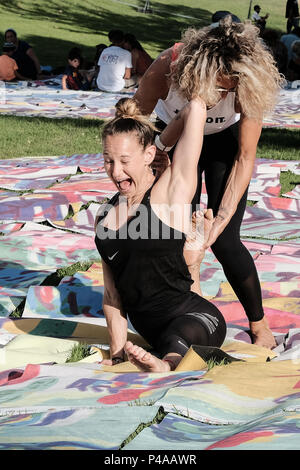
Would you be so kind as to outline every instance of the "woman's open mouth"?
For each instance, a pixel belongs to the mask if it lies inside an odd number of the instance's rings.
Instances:
[[[126,178],[128,179],[124,179],[117,181],[116,181],[118,189],[123,192],[125,192],[129,190],[131,186],[132,182],[132,179],[130,178]]]

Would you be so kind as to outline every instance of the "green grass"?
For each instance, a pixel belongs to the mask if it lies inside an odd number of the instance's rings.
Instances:
[[[250,0],[225,0],[180,0],[170,1],[166,0],[152,1],[153,14],[145,14],[138,11],[138,7],[145,5],[143,0],[133,0],[121,2],[116,0],[88,0],[84,2],[77,0],[50,0],[0,0],[0,31],[4,32],[9,27],[15,28],[19,37],[29,42],[34,48],[41,60],[42,65],[63,66],[69,49],[75,45],[81,46],[84,55],[87,59],[92,60],[95,52],[95,45],[99,43],[108,43],[107,34],[109,30],[118,28],[136,35],[153,58],[162,50],[180,38],[183,30],[190,26],[199,27],[210,24],[212,14],[217,10],[228,10],[239,16],[243,20],[247,18]],[[264,0],[261,4],[263,13],[267,11],[271,14],[267,23],[268,27],[278,29],[285,33],[286,21],[284,17],[285,9],[285,2],[281,0]]]
[[[286,171],[288,172],[281,172],[280,179],[281,188],[280,195],[281,196],[286,193],[294,189],[297,184],[300,184],[300,175],[296,175],[290,171]]]
[[[93,60],[96,44],[103,42],[108,44],[107,34],[111,28],[118,28],[135,34],[150,54],[155,57],[164,49],[180,39],[182,31],[190,26],[200,27],[211,23],[211,15],[217,10],[225,9],[233,12],[243,20],[247,18],[250,0],[241,0],[237,2],[233,0],[176,0],[171,1],[167,0],[151,1],[152,14],[141,13],[137,8],[144,6],[144,1],[140,0],[121,1],[117,0],[87,0],[83,3],[78,0],[67,1],[57,0],[0,0],[0,31],[4,32],[7,27],[15,28],[20,38],[27,40],[34,48],[42,64],[57,67],[65,67],[68,50],[75,45],[80,46],[87,60]],[[101,151],[99,126],[103,125],[103,121],[79,119],[57,119],[0,116],[1,147],[0,158],[10,158],[22,156],[70,155],[74,153],[93,153]],[[295,149],[299,143],[299,131],[269,129],[263,131],[257,155],[261,158],[275,158],[290,159],[297,158]],[[281,0],[265,0],[261,5],[263,12],[269,11],[268,26],[285,32],[285,3]]]
[[[34,156],[71,155],[77,153],[99,153],[101,148],[100,139],[100,129],[103,121],[99,120],[75,119],[63,118],[65,119],[57,119],[33,117],[0,116],[0,128],[1,142],[0,159],[15,158],[23,156]]]
[[[275,128],[263,128],[261,136],[259,142],[257,152],[257,158],[264,158],[286,160],[299,160],[300,136],[299,129]]]
[[[104,121],[95,119],[68,119],[70,118],[57,119],[33,117],[0,116],[0,130],[1,140],[0,159],[15,158],[23,156],[30,156],[71,155],[77,153],[97,153],[102,151],[101,138],[101,131]],[[257,158],[264,158],[288,160],[299,160],[300,136],[299,129],[264,128],[259,143],[257,153]]]
[[[133,433],[128,436],[121,444],[119,450],[120,450],[124,447],[138,435],[144,429],[154,424],[159,424],[165,417],[168,413],[163,411],[163,408],[160,408],[157,413],[153,420],[147,423],[141,423]]]
[[[84,358],[89,356],[90,354],[90,345],[82,343],[73,346],[73,347],[68,358],[67,357],[66,363],[73,362],[77,362]]]
[[[76,272],[81,271],[87,271],[94,262],[100,261],[100,259],[86,262],[77,262],[70,266],[57,269],[57,271],[49,275],[40,285],[51,286],[55,286],[59,285],[60,281],[66,276],[73,276]],[[22,316],[26,301],[25,298],[14,311],[10,315],[11,318],[18,318],[22,317]]]

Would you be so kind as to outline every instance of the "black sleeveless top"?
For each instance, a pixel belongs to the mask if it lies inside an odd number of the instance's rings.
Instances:
[[[116,287],[119,293],[124,311],[129,314],[143,312],[155,313],[163,310],[167,313],[177,308],[190,294],[190,287],[193,282],[183,256],[183,249],[186,238],[185,234],[166,225],[157,217],[150,205],[151,187],[145,194],[143,199],[138,207],[134,216],[129,218],[125,224],[115,231],[104,227],[101,223],[111,208],[119,203],[120,193],[116,194],[102,210],[102,214],[97,217],[95,243],[102,259],[108,264],[112,271]]]

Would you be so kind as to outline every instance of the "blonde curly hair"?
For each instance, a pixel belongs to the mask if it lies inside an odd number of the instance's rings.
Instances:
[[[128,133],[132,132],[136,134],[139,143],[142,145],[144,149],[149,145],[153,144],[156,129],[153,123],[149,119],[149,118],[141,113],[135,100],[131,98],[121,98],[115,106],[116,109],[114,118],[105,125],[102,132],[102,140],[104,141],[107,136],[123,133]]]
[[[178,58],[172,65],[170,76],[173,85],[186,99],[190,100],[199,95],[210,107],[216,105],[220,98],[220,94],[217,90],[217,80],[223,77],[237,79],[237,96],[242,112],[249,117],[260,119],[273,108],[276,102],[277,94],[284,81],[284,77],[279,73],[273,57],[267,47],[259,37],[259,29],[250,23],[233,23],[231,16],[227,16],[220,21],[219,26],[215,28],[205,27],[199,30],[190,27],[182,36],[183,46]]]

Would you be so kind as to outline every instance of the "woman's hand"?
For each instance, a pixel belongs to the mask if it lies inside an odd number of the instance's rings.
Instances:
[[[211,228],[208,236],[204,244],[204,250],[209,248],[212,244],[213,245],[228,223],[228,218],[226,218],[219,214],[217,214],[217,215],[211,222]]]

